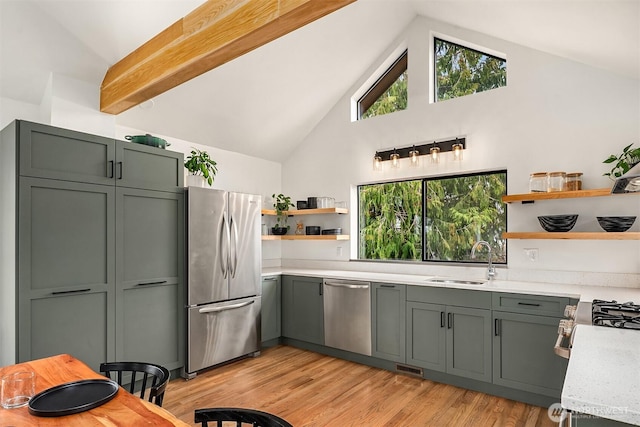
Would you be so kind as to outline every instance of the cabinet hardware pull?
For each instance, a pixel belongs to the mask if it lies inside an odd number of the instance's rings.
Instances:
[[[540,304],[538,303],[534,303],[518,302],[518,305],[529,306],[536,307],[540,307]]]
[[[500,336],[500,319],[496,319],[498,318],[494,319],[494,335],[496,336]]]
[[[395,288],[395,285],[390,285],[382,284],[381,287],[390,288]]]
[[[445,312],[443,311],[439,313],[441,318],[440,327],[445,327]]]
[[[323,294],[323,284],[321,283],[319,283],[319,295],[322,296]]]
[[[447,316],[448,322],[448,326],[447,324],[448,329],[451,329],[453,326],[453,313],[448,313]]]
[[[142,286],[151,285],[162,284],[167,283],[167,280],[163,280],[161,281],[157,281],[147,282],[139,283],[135,286]]]
[[[266,281],[275,281],[278,279],[274,277],[265,277],[261,280]]]
[[[118,162],[119,168],[119,175],[118,179],[123,179],[123,162]]]
[[[57,291],[51,292],[51,295],[61,295],[65,294],[82,293],[86,292],[91,291],[91,288],[85,288],[87,289],[83,289],[64,291]]]
[[[109,160],[111,161],[108,161],[109,165],[109,174],[108,178],[114,178],[114,166],[115,162],[113,160]]]

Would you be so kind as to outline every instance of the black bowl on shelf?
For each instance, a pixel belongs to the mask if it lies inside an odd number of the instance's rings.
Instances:
[[[288,231],[289,227],[272,227],[271,230],[273,235],[277,235],[281,236],[282,235],[286,235]]]
[[[539,223],[545,231],[552,232],[567,232],[571,230],[574,226],[578,218],[578,214],[569,214],[567,215],[558,215],[538,216]]]
[[[604,217],[597,217],[598,222],[602,229],[608,232],[624,232],[628,230],[635,222],[636,216],[606,216]]]

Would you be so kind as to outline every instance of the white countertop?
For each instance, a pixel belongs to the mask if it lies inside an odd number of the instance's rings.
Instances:
[[[637,425],[640,425],[640,396],[637,392],[640,381],[640,331],[588,325],[579,325],[576,329],[572,350],[561,398],[561,405],[567,409]],[[634,288],[511,281],[507,280],[496,280],[480,285],[473,285],[430,283],[429,279],[437,276],[429,276],[358,271],[312,269],[279,267],[263,269],[263,276],[282,274],[326,278],[359,280],[425,286],[443,287],[498,292],[525,293],[539,295],[569,297],[590,302],[594,299],[615,300],[620,302],[633,301],[640,304],[640,289]],[[477,278],[460,277],[459,279],[481,279]]]
[[[595,299],[615,300],[620,302],[633,301],[640,304],[640,289],[619,287],[563,284],[501,280],[486,281],[484,285],[473,285],[434,283],[429,282],[429,278],[446,278],[446,276],[422,275],[387,273],[360,271],[312,269],[277,267],[263,269],[262,276],[277,275],[281,274],[325,278],[360,280],[378,282],[425,286],[465,289],[498,292],[521,293],[548,296],[555,296],[575,298],[584,301],[591,301]],[[454,277],[460,279],[484,280],[482,277]]]
[[[588,325],[578,325],[575,331],[572,349],[561,397],[562,408],[636,425],[640,425],[640,395],[637,390],[640,383],[640,331]]]

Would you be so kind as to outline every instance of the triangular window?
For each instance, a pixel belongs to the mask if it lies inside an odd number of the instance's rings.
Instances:
[[[376,81],[357,102],[357,108],[358,120],[390,113],[406,109],[408,97],[407,89],[408,77],[407,67],[408,61],[408,53],[406,49],[400,56]]]

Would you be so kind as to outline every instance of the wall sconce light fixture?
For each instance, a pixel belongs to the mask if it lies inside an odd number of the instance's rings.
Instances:
[[[423,144],[385,150],[376,151],[373,161],[373,167],[374,171],[382,171],[382,165],[384,160],[390,160],[392,168],[400,168],[400,159],[406,158],[410,158],[410,167],[419,166],[420,162],[420,157],[428,154],[432,163],[439,163],[442,153],[451,152],[454,160],[458,161],[462,160],[463,152],[466,148],[466,138],[461,138],[457,137],[452,139],[440,141],[435,141]]]

